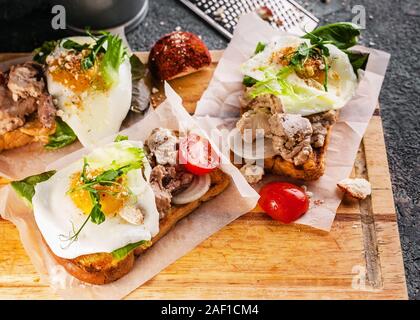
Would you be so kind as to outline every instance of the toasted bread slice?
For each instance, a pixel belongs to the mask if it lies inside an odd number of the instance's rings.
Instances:
[[[279,155],[272,158],[268,158],[264,160],[264,169],[268,172],[279,175],[281,175],[296,179],[307,181],[313,181],[319,179],[325,172],[325,159],[333,125],[327,129],[327,134],[325,138],[325,144],[320,148],[314,148],[311,156],[303,165],[297,166],[290,162],[285,160]],[[240,111],[241,116],[250,109],[245,104],[241,106]],[[339,115],[337,112],[337,119]]]
[[[330,127],[326,136],[324,146],[320,148],[314,148],[311,156],[304,164],[300,166],[296,166],[292,163],[283,159],[281,156],[276,156],[273,158],[269,158],[264,160],[264,166],[265,170],[272,173],[289,177],[300,180],[311,181],[319,179],[325,172],[325,159],[331,133],[331,127]]]
[[[40,141],[43,142],[47,142],[49,136],[55,133],[56,128],[54,126],[50,129],[43,127],[39,120],[35,118],[25,123],[25,125],[19,128],[1,135],[0,136],[0,152],[12,149],[21,147],[31,143]]]
[[[52,253],[58,263],[62,265],[71,275],[84,282],[99,285],[110,283],[117,280],[130,272],[134,265],[135,257],[140,255],[148,248],[140,247],[129,253],[124,259],[118,260],[113,258],[112,254],[108,253],[101,253],[91,254],[71,259],[64,259],[57,256]],[[160,222],[159,232],[152,240],[152,245],[164,236],[175,226],[177,222],[191,213],[203,203],[212,199],[224,191],[230,185],[230,178],[219,169],[211,172],[211,186],[208,192],[199,199],[188,204],[179,206],[173,206],[167,215]]]

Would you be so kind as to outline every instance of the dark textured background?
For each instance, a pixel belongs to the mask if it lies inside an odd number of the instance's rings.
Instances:
[[[363,44],[390,52],[392,57],[380,98],[383,123],[399,223],[409,294],[411,299],[420,299],[420,216],[419,201],[420,179],[420,56],[420,0],[390,1],[361,0],[351,1],[340,1],[332,0],[327,5],[318,0],[298,1],[311,10],[325,23],[337,21],[350,21],[352,17],[351,8],[358,3],[366,6],[367,20],[367,27],[361,40]],[[66,33],[53,31],[50,26],[51,17],[50,6],[46,5],[44,0],[26,0],[14,1],[0,0],[0,52],[8,52],[29,51],[38,46],[45,40],[62,37]],[[145,21],[127,37],[133,50],[148,50],[160,36],[178,27],[199,34],[211,49],[224,49],[228,42],[175,0],[150,0],[150,11]]]

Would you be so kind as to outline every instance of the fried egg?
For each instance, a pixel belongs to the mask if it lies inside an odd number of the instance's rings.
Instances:
[[[63,39],[47,59],[48,66],[46,73],[48,91],[54,98],[59,110],[58,114],[73,130],[82,144],[88,147],[95,145],[99,140],[118,132],[124,119],[127,115],[131,106],[132,84],[131,66],[127,55],[119,68],[116,81],[111,87],[106,86],[97,62],[92,68],[85,70],[81,65],[83,54],[64,48],[63,44],[68,39]],[[88,37],[73,37],[69,39],[80,44],[90,44],[94,41]]]
[[[145,156],[138,157],[142,151],[142,143],[129,141],[113,142],[103,147],[95,149],[85,158],[89,166],[88,175],[94,175],[116,167],[122,167],[140,160],[144,163],[142,168],[129,171],[117,182],[129,192],[121,193],[117,186],[106,186],[100,189],[102,211],[106,214],[105,221],[100,224],[96,224],[89,220],[83,228],[77,238],[70,242],[68,240],[74,232],[80,228],[86,220],[92,207],[92,199],[87,191],[78,189],[81,175],[84,164],[84,160],[77,161],[59,171],[47,181],[38,184],[35,189],[35,194],[32,201],[33,205],[35,220],[45,240],[55,255],[67,259],[72,259],[84,255],[103,252],[107,253],[144,240],[148,241],[159,232],[159,214],[156,207],[154,194],[148,182],[151,172],[151,168]],[[141,221],[129,222],[124,218],[123,214],[138,209],[142,212],[142,217]]]
[[[327,57],[328,71],[327,92],[324,87],[325,67],[321,61],[314,61],[308,60],[300,73],[288,65],[290,58],[299,46],[304,43],[311,47],[310,41],[294,36],[283,36],[275,39],[267,45],[263,51],[255,55],[241,66],[241,73],[258,81],[256,85],[248,91],[255,97],[262,94],[275,94],[281,101],[285,113],[308,115],[344,107],[353,96],[357,86],[357,78],[347,55],[335,46],[331,44],[325,44],[329,51],[329,57]]]

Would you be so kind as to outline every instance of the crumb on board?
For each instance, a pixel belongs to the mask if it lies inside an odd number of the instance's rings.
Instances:
[[[359,178],[353,179],[347,178],[349,179],[344,179],[337,184],[338,187],[344,192],[352,197],[356,199],[362,200],[367,198],[371,193],[372,192],[371,188],[371,184],[365,179]]]
[[[259,8],[258,8],[256,12],[262,19],[266,21],[270,21],[273,17],[274,16],[272,10],[267,6],[263,6]]]
[[[317,206],[321,205],[325,203],[325,201],[320,199],[316,199],[318,200],[314,200],[313,203]]]

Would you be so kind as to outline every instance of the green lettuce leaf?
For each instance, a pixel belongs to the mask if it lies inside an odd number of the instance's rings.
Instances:
[[[119,142],[128,140],[128,136],[119,135],[115,138],[114,142]]]
[[[258,42],[257,46],[254,53],[257,54],[263,51],[264,51],[265,47],[266,49],[266,44],[262,43],[263,42]]]
[[[289,83],[285,80],[293,71],[293,67],[285,67],[277,71],[270,67],[266,68],[262,68],[259,70],[264,71],[264,81],[256,81],[252,88],[249,92],[250,97],[254,99],[258,96],[266,94],[272,94],[276,96],[287,94],[292,95],[293,91]]]
[[[100,67],[102,72],[102,76],[106,86],[109,88],[118,82],[119,72],[120,65],[123,63],[125,58],[127,54],[121,38],[115,35],[108,34],[106,43],[107,43],[106,51],[102,59]]]
[[[304,109],[318,110],[321,112],[327,110],[326,106],[333,105],[334,101],[330,99],[326,93],[320,93],[317,91],[306,86],[303,86],[298,83],[290,82],[287,79],[289,75],[293,72],[293,67],[288,66],[283,68],[276,72],[274,68],[259,69],[265,73],[264,81],[259,81],[246,93],[253,99],[261,95],[270,94],[282,97],[283,106],[287,113],[301,113]]]
[[[131,244],[130,244],[122,248],[116,250],[111,253],[114,259],[119,260],[121,260],[125,258],[130,253],[138,247],[140,247],[140,246],[144,248],[150,247],[152,243],[151,241],[144,240],[139,242]]]
[[[49,142],[45,146],[46,149],[50,150],[54,150],[62,148],[71,144],[77,140],[77,137],[73,130],[60,118],[58,116],[56,119],[56,132],[52,135],[49,138]]]
[[[28,206],[32,207],[32,199],[35,194],[35,186],[39,183],[49,180],[57,171],[49,171],[41,174],[28,177],[20,181],[15,181],[11,183],[12,187],[19,196],[26,202]]]

